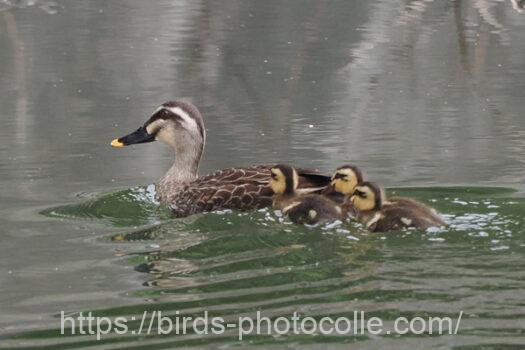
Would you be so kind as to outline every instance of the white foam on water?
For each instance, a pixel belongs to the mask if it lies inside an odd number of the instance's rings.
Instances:
[[[447,230],[443,227],[437,226],[433,226],[426,229],[426,232],[430,234],[437,233],[441,233],[446,231]]]
[[[508,250],[509,248],[509,246],[502,245],[502,246],[491,247],[490,249],[491,251],[495,251]]]
[[[156,193],[155,186],[154,184],[151,184],[145,187],[137,187],[131,188],[130,193],[131,196],[136,200],[142,202],[149,202],[155,204],[160,204],[156,197]]]
[[[332,222],[325,225],[324,228],[327,229],[332,229],[338,227],[342,225],[342,221],[338,220],[336,220]]]
[[[222,210],[217,210],[213,211],[214,214],[221,215],[225,215],[233,213],[233,211],[229,209],[224,209]]]

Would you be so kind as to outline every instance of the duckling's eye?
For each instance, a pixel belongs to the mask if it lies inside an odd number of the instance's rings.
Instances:
[[[366,198],[366,193],[358,190],[356,190],[355,193],[358,197],[365,198]]]
[[[277,179],[277,174],[276,174],[272,172],[271,174],[271,178],[273,179]]]

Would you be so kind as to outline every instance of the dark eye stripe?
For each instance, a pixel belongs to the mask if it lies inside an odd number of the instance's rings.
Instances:
[[[182,101],[168,101],[161,106],[171,108],[180,108],[187,113],[189,117],[193,119],[196,123],[198,127],[200,135],[204,140],[205,136],[205,132],[204,123],[202,117],[200,113],[196,107],[190,103]],[[182,119],[181,117],[166,109],[164,109],[170,116],[174,116],[177,118]]]
[[[355,192],[356,195],[362,198],[366,198],[366,193],[356,189]]]

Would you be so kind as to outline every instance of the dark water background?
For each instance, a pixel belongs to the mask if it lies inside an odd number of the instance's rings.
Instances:
[[[525,92],[525,14],[517,12],[510,1],[481,0],[447,1],[16,1],[0,0],[0,311],[0,334],[13,335],[35,327],[49,331],[4,340],[5,346],[33,346],[84,340],[56,336],[58,311],[102,310],[111,315],[142,313],[144,303],[191,312],[213,309],[231,316],[262,309],[275,316],[295,310],[320,315],[364,309],[388,318],[400,315],[466,313],[465,331],[457,337],[377,337],[349,340],[364,348],[519,348],[525,343],[524,204],[520,194],[525,190],[525,119],[522,112]],[[119,150],[109,148],[109,141],[140,126],[158,104],[179,97],[189,98],[202,110],[209,136],[200,172],[204,174],[218,168],[281,161],[328,170],[348,161],[361,165],[372,178],[390,187],[424,187],[399,191],[430,202],[447,215],[452,228],[446,232],[371,237],[360,230],[340,228],[335,230],[291,228],[273,223],[266,212],[247,216],[213,214],[176,222],[151,203],[145,189],[98,195],[154,182],[172,163],[171,149],[158,143]],[[254,339],[253,343],[292,345],[344,341],[315,338]],[[212,347],[236,342],[226,338],[198,344]],[[186,339],[152,339],[168,345]],[[133,337],[110,346],[126,348]],[[84,203],[55,210],[45,209],[73,203]],[[135,270],[136,266],[148,266],[149,274]]]

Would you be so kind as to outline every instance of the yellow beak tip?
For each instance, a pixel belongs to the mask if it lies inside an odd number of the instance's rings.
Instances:
[[[111,146],[114,147],[119,148],[124,147],[124,144],[117,139],[115,139],[111,141]]]

